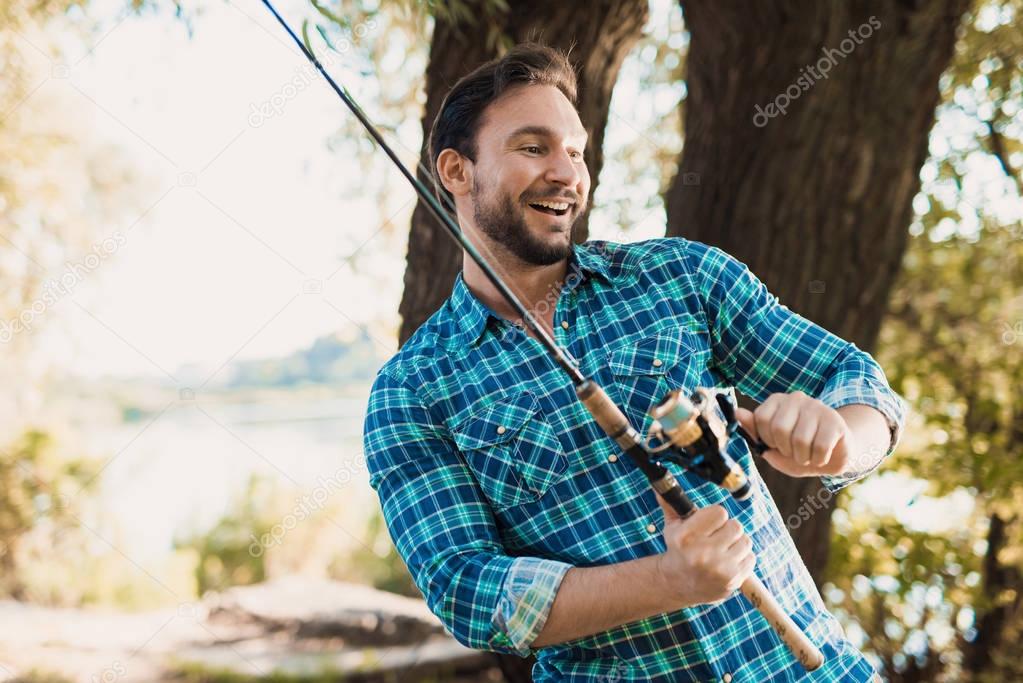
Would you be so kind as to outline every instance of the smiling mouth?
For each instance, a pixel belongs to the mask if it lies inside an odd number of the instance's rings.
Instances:
[[[529,202],[530,208],[542,213],[555,216],[565,216],[571,209],[573,204],[562,201],[544,201],[540,202]]]

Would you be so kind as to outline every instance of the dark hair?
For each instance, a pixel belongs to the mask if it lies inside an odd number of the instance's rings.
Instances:
[[[565,53],[553,48],[535,43],[523,43],[512,48],[503,56],[485,63],[457,81],[446,96],[431,129],[429,141],[430,167],[439,191],[447,193],[441,184],[437,168],[437,159],[444,149],[450,148],[474,161],[477,153],[476,136],[484,110],[511,87],[523,84],[556,86],[575,107],[577,100],[577,81],[575,72]]]

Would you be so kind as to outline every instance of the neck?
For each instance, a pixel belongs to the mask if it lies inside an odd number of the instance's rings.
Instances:
[[[529,311],[550,330],[552,325],[555,309],[566,275],[568,258],[547,266],[538,266],[525,263],[499,245],[490,244],[480,245],[478,240],[473,240],[480,252],[496,272]],[[519,322],[521,317],[504,298],[476,263],[463,253],[463,278],[470,291],[483,303],[501,317],[512,322]]]

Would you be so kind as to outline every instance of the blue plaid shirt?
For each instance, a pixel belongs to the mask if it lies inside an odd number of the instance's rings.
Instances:
[[[723,602],[662,614],[571,641],[534,650],[529,646],[542,629],[563,576],[572,567],[605,565],[663,552],[663,517],[646,478],[597,426],[576,397],[571,383],[537,341],[495,314],[472,295],[459,274],[450,298],[380,371],[371,392],[363,440],[373,488],[377,490],[391,537],[432,610],[461,643],[477,649],[537,656],[535,681],[869,681],[873,668],[845,638],[836,619],[827,612],[744,442],[735,438],[729,452],[750,475],[753,497],[736,503],[723,489],[669,465],[696,505],[722,504],[753,539],[757,575],[826,657],[825,666],[807,675],[755,609],[738,592]],[[904,417],[904,407],[872,357],[784,307],[745,266],[718,249],[674,237],[629,244],[592,241],[574,248],[563,290],[538,306],[554,306],[554,336],[619,405],[641,432],[649,426],[648,410],[671,388],[734,387],[761,402],[771,393],[801,390],[834,408],[853,403],[873,406],[888,418],[894,448]],[[853,475],[823,478],[832,492],[875,469],[887,454],[878,452]]]

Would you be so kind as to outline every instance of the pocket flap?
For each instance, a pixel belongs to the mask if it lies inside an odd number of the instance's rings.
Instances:
[[[682,329],[659,332],[642,338],[612,351],[608,357],[608,366],[613,374],[621,376],[644,375],[663,375],[678,363],[682,354],[691,352],[689,345],[683,342],[683,336],[688,333]]]
[[[472,450],[503,443],[515,437],[521,428],[540,409],[535,396],[528,391],[514,396],[502,399],[478,413],[469,417],[462,425],[453,430],[453,437],[460,450]]]

